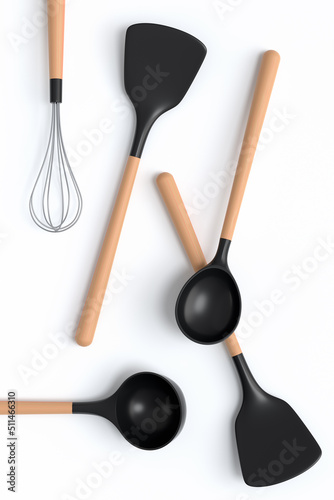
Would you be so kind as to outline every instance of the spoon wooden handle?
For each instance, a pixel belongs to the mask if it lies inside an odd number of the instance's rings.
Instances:
[[[15,414],[72,414],[72,408],[73,404],[66,402],[29,402],[15,401]],[[8,401],[0,401],[0,415],[5,415],[10,413],[11,407],[9,407]]]
[[[140,161],[140,158],[130,156],[128,160],[113,210],[92,280],[90,286],[75,337],[77,343],[81,346],[89,346],[93,340],[104,298],[117,248],[123,225],[132,190]]]
[[[261,64],[254,93],[251,107],[242,145],[236,172],[223,227],[221,237],[228,240],[232,240],[236,224],[247,182],[257,146],[272,91],[276,76],[280,60],[280,55],[276,52],[271,50],[264,53]]]
[[[174,225],[176,229],[195,272],[198,271],[207,265],[206,260],[193,227],[179,191],[174,179],[172,175],[168,173],[161,173],[158,177],[156,182]],[[234,333],[224,342],[233,358],[243,352]]]

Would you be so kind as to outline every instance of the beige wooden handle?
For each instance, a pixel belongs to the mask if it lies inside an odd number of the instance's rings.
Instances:
[[[107,230],[99,257],[81,316],[76,335],[76,342],[81,346],[88,346],[92,343],[100,314],[111,271],[126,213],[135,179],[140,161],[139,158],[130,156],[128,160]]]
[[[195,272],[206,266],[206,261],[188,214],[174,179],[172,175],[168,173],[163,173],[158,176],[156,181],[160,192],[168,210],[171,218],[180,238]]]
[[[15,414],[72,414],[72,408],[73,404],[65,402],[25,402],[17,401],[15,405]],[[10,409],[7,401],[0,401],[0,415],[5,415],[9,413]]]
[[[193,267],[196,272],[205,267],[207,263],[186,209],[174,179],[172,175],[168,173],[161,173],[156,180],[160,192],[168,210],[171,218]],[[224,342],[233,358],[242,352],[234,333]]]
[[[47,7],[48,5],[48,24],[49,46],[49,69],[50,79],[63,79],[63,64],[64,42],[65,5],[65,0],[48,0]]]
[[[234,181],[222,231],[221,238],[232,240],[233,235],[246,186],[252,164],[260,135],[276,76],[280,60],[280,55],[276,52],[271,50],[264,53],[261,64],[257,80],[247,125],[244,136]]]

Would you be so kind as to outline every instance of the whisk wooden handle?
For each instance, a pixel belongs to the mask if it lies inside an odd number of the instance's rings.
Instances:
[[[109,279],[121,232],[127,209],[138,168],[140,162],[139,158],[130,156],[127,163],[106,234],[85,303],[77,330],[76,335],[76,342],[81,346],[88,346],[92,343],[97,325],[103,302]]]
[[[65,402],[28,402],[17,401],[15,404],[15,414],[72,414],[72,409],[73,403]],[[4,415],[8,414],[11,409],[8,405],[8,401],[0,401],[0,415]]]
[[[280,55],[276,52],[271,50],[264,53],[261,64],[254,93],[246,129],[240,154],[237,168],[223,227],[221,235],[221,238],[232,240],[233,234],[240,209],[247,182],[257,146],[269,102],[275,80],[280,60]]]
[[[63,79],[63,63],[64,41],[65,6],[65,0],[48,0],[48,21],[49,43],[49,63],[50,79]]]
[[[174,179],[172,175],[168,173],[161,173],[156,180],[160,192],[168,210],[171,218],[193,267],[196,272],[207,265],[207,263],[186,209]],[[232,357],[239,355],[242,352],[235,334],[234,334],[224,341]]]

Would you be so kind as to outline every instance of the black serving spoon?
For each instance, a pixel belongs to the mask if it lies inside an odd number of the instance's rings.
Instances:
[[[112,396],[100,401],[78,403],[48,402],[18,402],[14,403],[6,401],[0,402],[0,414],[9,414],[14,409],[16,414],[91,414],[105,418],[114,424],[128,442],[141,449],[148,450],[156,450],[169,444],[176,436],[182,428],[185,418],[185,401],[181,390],[169,380],[157,374],[149,372],[141,372],[133,375],[127,379]]]
[[[316,463],[321,456],[321,449],[309,430],[288,403],[265,392],[255,380],[247,364],[235,334],[224,340],[236,367],[243,389],[243,402],[235,423],[235,430],[240,463],[244,481],[250,486],[258,487],[274,485],[290,479],[306,471]],[[180,194],[173,177],[167,173],[162,173],[157,180],[157,184],[191,263],[195,272],[207,265],[205,258]]]
[[[77,330],[76,337],[77,343],[82,346],[89,346],[93,340],[118,243],[135,179],[145,143],[150,130],[155,121],[164,113],[178,105],[186,94],[203,62],[206,55],[206,48],[201,42],[189,34],[173,28],[155,24],[137,24],[129,27],[126,34],[125,51],[124,78],[126,91],[136,111],[137,123],[132,147],[102,247]]]
[[[176,318],[181,331],[189,338],[197,343],[208,344],[217,343],[225,339],[234,332],[239,322],[241,313],[241,299],[239,289],[229,269],[227,261],[228,253],[248,178],[274,83],[280,59],[279,53],[272,51],[267,51],[263,56],[251,107],[237,168],[217,253],[212,262],[195,274],[183,287],[178,297],[176,305]]]

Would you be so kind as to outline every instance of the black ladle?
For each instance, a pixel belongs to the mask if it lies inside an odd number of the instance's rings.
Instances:
[[[178,297],[176,305],[176,319],[181,330],[189,339],[202,344],[214,344],[222,341],[234,332],[239,322],[241,313],[241,298],[238,286],[229,269],[227,259],[229,250],[241,204],[269,101],[274,83],[280,59],[279,53],[272,51],[267,51],[263,56],[242,146],[219,245],[215,258],[203,269],[197,272],[183,287]]]
[[[128,442],[141,449],[148,450],[155,450],[166,446],[177,436],[183,425],[185,418],[185,401],[181,390],[173,383],[167,379],[157,374],[149,372],[143,372],[130,376],[112,396],[100,401],[77,403],[47,402],[15,402],[15,414],[91,414],[105,418],[114,424]],[[7,401],[2,401],[0,405],[0,414],[6,414],[14,406]]]
[[[82,346],[89,346],[93,340],[118,243],[144,146],[152,126],[160,116],[180,103],[186,94],[202,64],[206,55],[206,48],[199,40],[187,33],[170,27],[154,24],[137,24],[129,27],[126,34],[124,72],[125,89],[136,111],[136,128],[131,150],[98,260],[77,330],[76,337],[77,343]],[[166,144],[166,140],[162,135],[161,144]],[[132,245],[136,244],[134,239]]]

